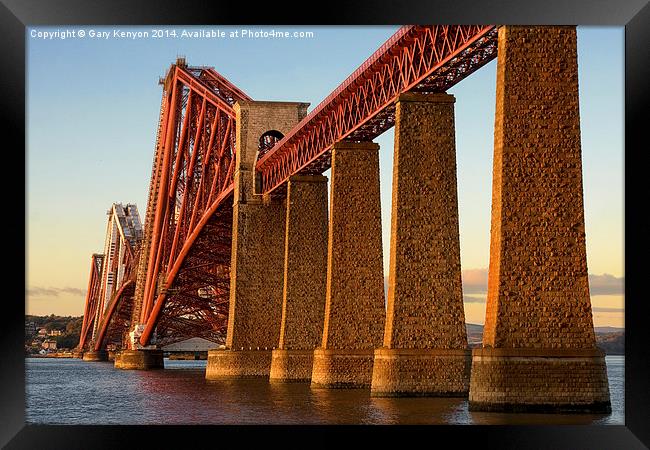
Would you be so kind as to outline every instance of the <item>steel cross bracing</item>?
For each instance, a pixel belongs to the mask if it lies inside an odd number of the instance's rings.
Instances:
[[[296,174],[322,173],[331,166],[331,146],[340,140],[361,141],[370,141],[394,125],[395,117],[395,102],[399,95],[406,92],[419,92],[426,93],[443,92],[496,57],[497,51],[497,27],[492,25],[437,25],[433,26],[404,26],[385,43],[334,91],[258,161],[256,168],[261,178],[261,193],[279,193],[289,177]]]
[[[120,343],[125,329],[129,326],[131,317],[130,313],[133,303],[133,288],[139,254],[137,244],[134,250],[128,243],[123,264],[124,276],[121,282],[107,299],[102,299],[101,280],[106,269],[104,263],[105,255],[93,255],[93,264],[87,297],[87,301],[78,349],[83,349],[87,347],[96,351],[104,348],[107,342]],[[103,300],[107,304],[104,310],[98,310]],[[95,329],[94,334],[89,330]]]
[[[130,323],[130,312],[133,302],[132,282],[135,278],[142,236],[139,216],[136,205],[114,203],[108,212],[107,230],[104,255],[94,254],[91,263],[91,272],[86,300],[86,308],[78,348],[82,350],[87,349],[99,350],[104,348],[107,342],[120,344],[124,330]]]
[[[138,250],[136,246],[136,250],[129,248],[124,263],[124,279],[106,302],[106,310],[98,311],[102,297],[101,292],[101,279],[104,273],[104,255],[94,254],[92,258],[91,269],[91,275],[86,300],[86,304],[78,348],[82,350],[87,348],[96,351],[103,349],[108,342],[119,343],[123,340],[124,329],[128,329],[131,317],[130,313],[133,303],[133,289],[138,257]]]
[[[124,333],[130,326],[133,303],[133,298],[135,283],[135,270],[133,270],[128,278],[124,280],[120,287],[113,295],[99,324],[98,333],[93,342],[93,351],[103,350],[107,342],[123,345]]]
[[[104,255],[100,254],[93,254],[91,258],[91,264],[89,280],[85,302],[85,306],[78,348],[81,349],[85,348],[88,342],[89,334],[92,334],[93,329],[99,301],[99,295],[101,284],[103,261]]]
[[[164,94],[166,102],[161,109],[161,121],[151,182],[145,230],[145,251],[141,265],[146,269],[142,278],[142,304],[134,306],[139,310],[139,323],[146,324],[139,341],[143,345],[147,345],[155,329],[157,343],[179,338],[189,326],[199,334],[215,340],[223,337],[227,307],[230,255],[230,234],[232,211],[216,211],[232,195],[235,158],[235,113],[233,106],[237,100],[252,100],[244,93],[210,67],[187,67],[182,59],[170,68],[164,82]]]

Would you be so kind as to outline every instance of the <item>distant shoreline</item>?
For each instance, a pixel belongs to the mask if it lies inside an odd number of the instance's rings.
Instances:
[[[27,358],[75,358],[75,356],[71,353],[66,353],[68,352],[64,353],[52,353],[43,355],[39,354],[30,354],[24,356]]]

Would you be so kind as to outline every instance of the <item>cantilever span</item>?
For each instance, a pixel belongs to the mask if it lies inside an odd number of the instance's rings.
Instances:
[[[107,212],[108,217],[104,253],[93,255],[81,336],[78,348],[98,351],[105,348],[107,334],[111,335],[111,341],[121,342],[124,328],[129,326],[129,318],[122,313],[132,307],[132,295],[128,296],[124,295],[135,277],[140,251],[140,245],[142,238],[142,228],[136,205],[131,204],[123,205],[115,202]]]
[[[94,323],[97,313],[97,307],[99,300],[99,295],[100,289],[102,268],[104,255],[100,254],[93,254],[91,257],[91,264],[89,280],[85,302],[81,333],[80,334],[80,340],[78,346],[79,349],[85,349],[90,330],[94,329]]]
[[[263,376],[275,381],[304,381],[323,388],[369,387],[373,396],[466,396],[476,410],[572,410],[604,412],[611,408],[603,353],[596,349],[587,275],[580,138],[576,27],[569,26],[434,25],[402,27],[308,115],[306,103],[255,101],[210,67],[192,67],[179,58],[161,81],[163,90],[144,228],[139,230],[137,215],[113,206],[104,254],[93,256],[80,348],[101,352],[109,340],[122,346],[115,367],[144,369],[164,366],[160,346],[198,335],[226,347],[209,352],[205,378]],[[456,99],[445,91],[496,57],[497,73],[490,260],[484,349],[468,349],[461,282],[454,107]],[[379,146],[371,140],[395,126],[388,299],[384,295],[379,178]],[[136,231],[127,234],[126,215]],[[331,167],[331,180],[321,175]]]
[[[98,352],[103,349],[110,326],[116,335],[111,339],[120,341],[124,338],[123,333],[123,329],[128,329],[133,301],[134,279],[135,271],[132,271],[130,278],[124,281],[119,288],[113,295],[100,322],[97,333],[94,339],[93,351]]]
[[[210,67],[188,67],[181,58],[170,69],[163,83],[164,91],[150,187],[143,246],[144,258],[140,260],[139,276],[136,282],[133,321],[138,327],[133,337],[146,346],[156,327],[158,340],[173,339],[189,328],[202,336],[218,340],[223,333],[225,312],[222,299],[227,295],[227,289],[223,287],[228,275],[227,268],[230,256],[228,233],[220,233],[220,238],[208,236],[206,229],[223,228],[219,220],[228,226],[228,213],[215,213],[221,204],[231,196],[234,172],[235,116],[233,105],[238,101],[247,101],[251,98]],[[209,287],[215,298],[207,299],[196,292]],[[223,248],[211,254],[207,250],[219,245]]]
[[[109,341],[125,348],[134,344],[144,333],[143,344],[147,346],[155,327],[157,342],[173,341],[188,336],[202,336],[218,341],[224,334],[227,314],[228,266],[230,255],[229,231],[215,231],[230,227],[230,213],[216,211],[232,194],[235,118],[234,103],[252,99],[210,67],[189,67],[181,57],[160,82],[163,90],[144,228],[138,228],[137,242],[132,239],[121,244],[131,257],[128,266],[119,265],[119,279],[115,284],[116,268],[101,268],[91,281],[92,286],[99,283],[96,289],[89,289],[85,316],[89,323],[85,328],[78,348],[87,348],[90,335],[90,348],[100,352]],[[106,240],[107,252],[115,245],[115,236],[111,235]],[[121,328],[122,337],[115,339],[114,330]],[[101,284],[104,277],[109,288]]]

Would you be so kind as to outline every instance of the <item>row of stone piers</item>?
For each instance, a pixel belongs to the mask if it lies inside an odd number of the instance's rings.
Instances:
[[[286,132],[305,115],[305,104],[245,101],[237,105],[239,170],[235,177],[230,313],[226,349],[209,351],[206,379],[267,375],[271,381],[308,381],[317,388],[369,387],[373,396],[468,396],[474,410],[566,410],[604,412],[611,410],[604,355],[596,348],[587,277],[579,117],[576,27],[504,27],[499,28],[491,238],[487,310],[483,349],[468,350],[461,283],[453,95],[404,93],[396,101],[395,133],[388,298],[384,299],[380,209],[378,144],[370,142],[336,142],[331,151],[331,180],[328,218],[326,181],[322,176],[305,175],[289,178],[286,199],[255,195],[253,170],[258,137],[268,130]]]
[[[235,203],[231,297],[227,349],[209,351],[206,378],[267,376],[274,381],[309,381],[316,388],[371,388],[372,395],[468,395],[471,358],[466,337],[461,284],[454,126],[454,97],[443,93],[430,95],[402,94],[396,104],[396,116],[391,249],[387,305],[384,294],[379,177],[379,146],[371,142],[338,142],[332,148],[330,205],[328,218],[327,178],[319,175],[297,176],[289,178],[286,199],[265,199]],[[268,110],[292,106],[257,102],[245,105],[245,118],[272,117]],[[266,283],[275,280],[275,287]]]
[[[371,142],[337,142],[332,147],[329,210],[327,199],[327,179],[320,175],[300,175],[289,178],[285,198],[256,195],[254,170],[261,135],[273,129],[285,134],[306,115],[307,104],[278,102],[240,102],[235,105],[237,117],[237,167],[235,182],[230,300],[226,349],[209,351],[206,379],[261,376],[277,382],[302,381],[316,388],[369,388],[372,396],[469,396],[471,410],[610,411],[610,400],[604,356],[595,346],[586,261],[579,114],[576,27],[530,27],[504,26],[499,28],[489,276],[483,347],[470,352],[467,341],[461,280],[454,111],[455,98],[447,93],[426,94],[404,93],[396,100],[388,299],[384,294],[379,177],[379,146]]]

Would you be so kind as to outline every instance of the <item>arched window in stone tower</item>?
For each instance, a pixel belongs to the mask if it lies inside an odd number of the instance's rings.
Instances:
[[[262,134],[259,140],[259,144],[257,158],[258,162],[277,142],[281,140],[284,136],[280,131],[276,130],[269,130]],[[255,175],[255,184],[254,189],[257,194],[261,193],[261,174],[257,173]]]

